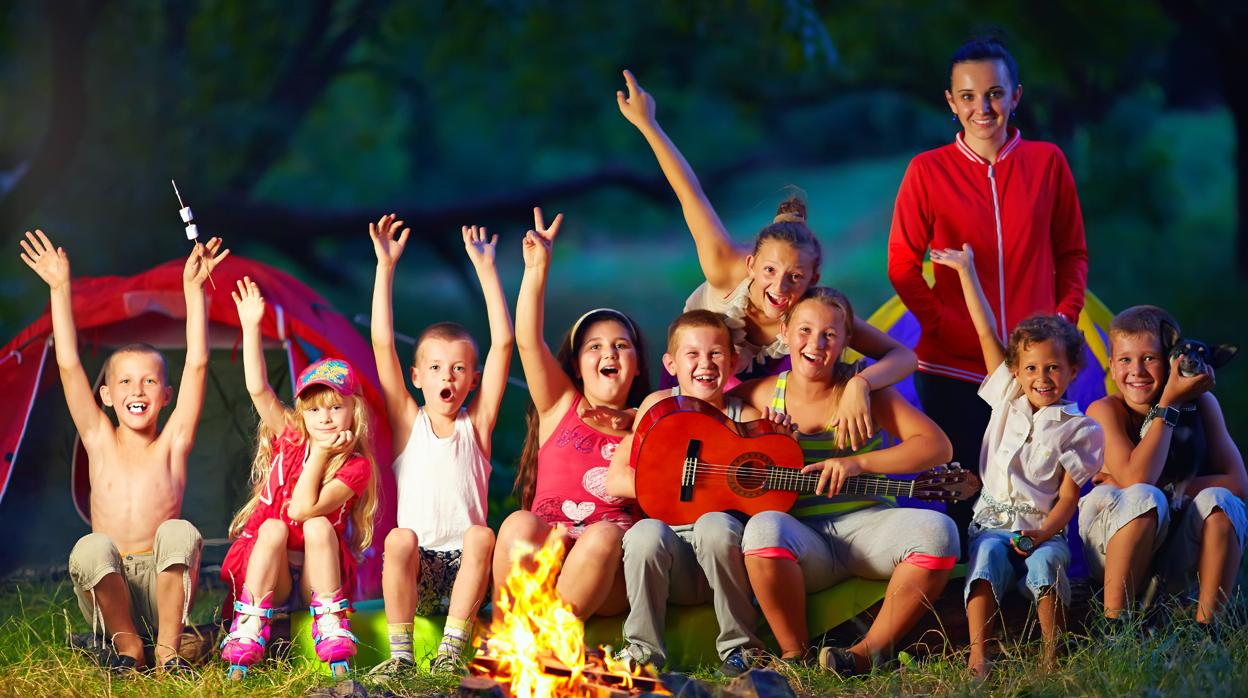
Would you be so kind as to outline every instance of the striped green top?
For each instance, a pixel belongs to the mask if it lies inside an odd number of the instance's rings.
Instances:
[[[840,495],[833,497],[811,494],[800,495],[789,511],[796,519],[807,519],[833,517],[881,504],[895,505],[895,497],[858,495]],[[822,431],[812,434],[797,433],[797,439],[802,449],[804,464],[808,465],[831,458],[862,454],[879,449],[883,446],[883,437],[878,430],[872,439],[856,451],[835,448],[835,429],[829,426]],[[789,371],[778,374],[771,404],[772,410],[787,414],[785,396]]]

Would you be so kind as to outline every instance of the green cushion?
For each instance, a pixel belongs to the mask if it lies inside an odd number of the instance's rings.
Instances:
[[[669,654],[668,667],[678,670],[686,670],[705,665],[716,665],[720,662],[714,646],[719,626],[710,604],[697,606],[674,606],[669,608],[665,638]],[[852,618],[883,599],[887,582],[853,578],[807,597],[807,620],[813,634],[832,628]],[[382,600],[369,600],[352,604],[355,610],[350,617],[350,628],[360,641],[354,664],[357,670],[364,670],[388,658],[387,624]],[[413,649],[419,665],[426,666],[434,655],[441,638],[444,616],[415,617],[413,627]],[[605,645],[620,647],[624,615],[608,617],[593,617],[586,623],[586,638],[588,646]],[[293,641],[290,656],[316,661],[314,646],[310,636],[311,615],[305,612],[293,612],[291,616],[291,633]],[[760,612],[758,626],[761,633],[766,633],[766,624]]]
[[[390,657],[384,603],[380,598],[353,603],[353,610],[349,619],[350,630],[359,639],[357,654],[353,663],[357,670],[374,666]],[[413,619],[413,647],[418,663],[425,667],[434,655],[441,639],[445,616],[417,617]],[[292,610],[290,620],[292,644],[289,655],[291,659],[302,658],[318,662],[311,634],[311,613],[306,611]]]

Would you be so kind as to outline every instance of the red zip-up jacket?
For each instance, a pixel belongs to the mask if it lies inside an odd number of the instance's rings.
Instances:
[[[1087,252],[1082,217],[1073,178],[1063,154],[1054,144],[1024,140],[1013,128],[994,165],[970,150],[959,132],[954,143],[916,155],[906,171],[897,196],[888,245],[888,275],[902,302],[917,318],[923,331],[916,349],[919,371],[974,382],[983,381],[986,368],[956,270],[934,264],[934,285],[929,287],[921,272],[928,249],[960,248],[969,241],[973,251],[976,270],[1004,342],[1017,322],[1035,313],[1058,313],[1075,322],[1083,306],[1086,288]]]

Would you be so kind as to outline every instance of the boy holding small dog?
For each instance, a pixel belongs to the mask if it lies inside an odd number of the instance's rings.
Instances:
[[[1248,526],[1243,498],[1248,491],[1248,477],[1241,454],[1229,434],[1218,402],[1212,393],[1215,367],[1229,358],[1229,351],[1220,351],[1210,365],[1173,349],[1179,342],[1178,322],[1160,307],[1143,305],[1129,308],[1115,317],[1110,327],[1111,373],[1119,392],[1092,403],[1087,412],[1105,431],[1105,461],[1096,486],[1080,503],[1079,523],[1091,572],[1104,574],[1105,617],[1117,619],[1130,604],[1142,579],[1153,575],[1171,589],[1188,585],[1194,571],[1200,581],[1196,622],[1209,624],[1235,585]]]

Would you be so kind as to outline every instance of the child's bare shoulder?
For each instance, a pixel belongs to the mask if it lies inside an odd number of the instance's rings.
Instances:
[[[638,408],[637,414],[639,417],[644,414],[659,401],[672,395],[670,390],[661,389],[652,392],[644,398]]]
[[[1120,395],[1107,395],[1089,404],[1086,415],[1102,425],[1103,427],[1118,423],[1125,424],[1127,409],[1125,402]]]
[[[762,418],[762,412],[752,405],[747,401],[743,401],[740,413],[740,421],[745,422],[754,421]]]
[[[778,380],[778,376],[765,376],[744,382],[732,388],[727,394],[741,399],[748,405],[764,404],[764,399],[768,403]]]

